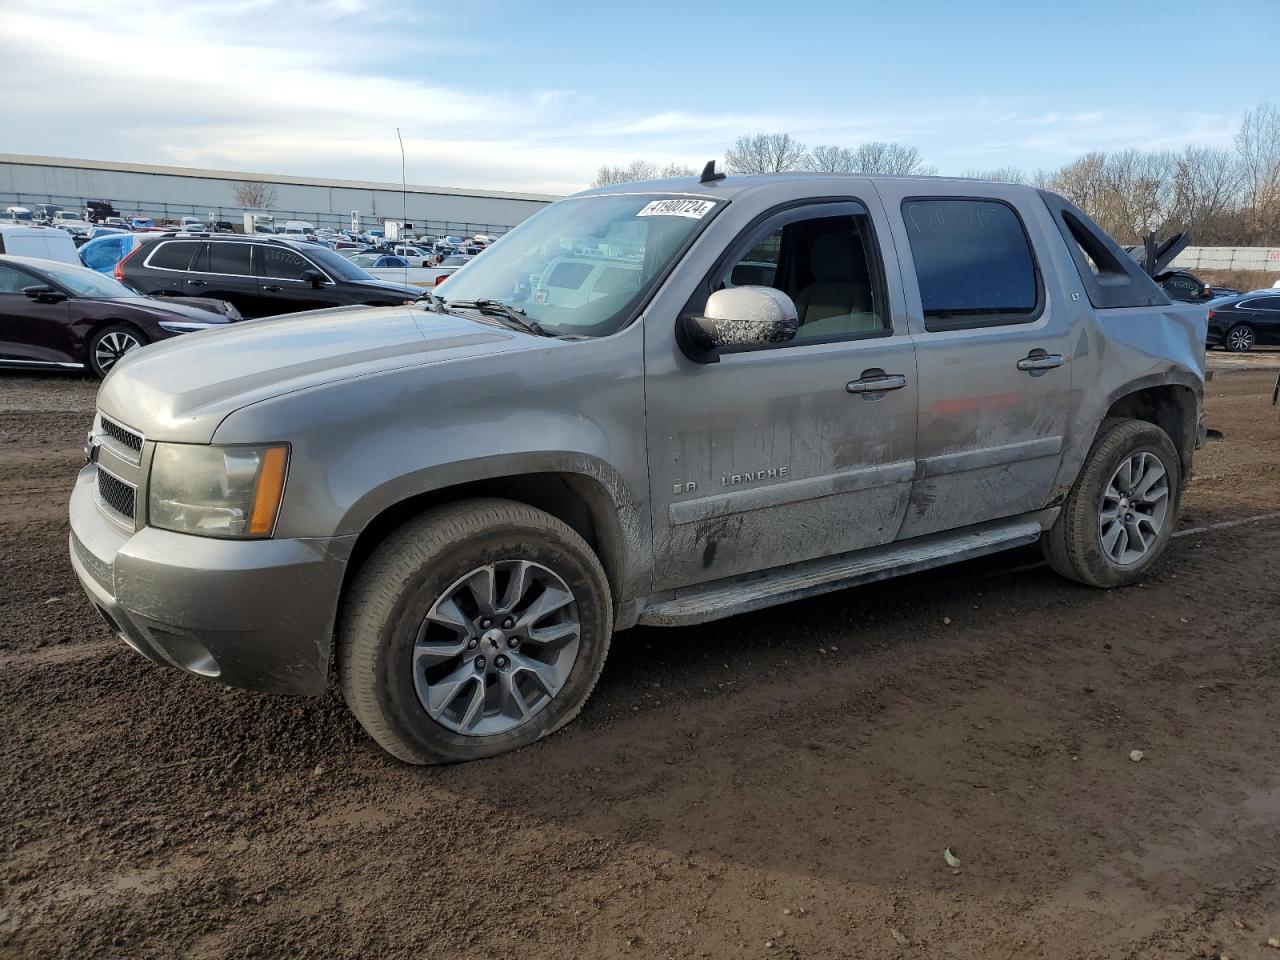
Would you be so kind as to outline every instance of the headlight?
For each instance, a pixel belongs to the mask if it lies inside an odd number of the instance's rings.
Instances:
[[[215,446],[156,443],[150,474],[148,522],[153,526],[183,533],[225,538],[258,538],[271,536],[282,497],[288,461],[287,445],[253,446]]]

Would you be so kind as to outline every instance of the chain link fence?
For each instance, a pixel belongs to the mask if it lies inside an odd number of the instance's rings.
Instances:
[[[239,207],[217,207],[129,200],[109,200],[113,206],[124,219],[135,217],[150,217],[159,223],[178,222],[182,216],[195,216],[205,224],[211,220],[231,223],[237,232],[242,231],[244,213],[270,214],[278,226],[289,220],[296,220],[341,231],[350,230],[350,214],[272,209],[250,211]],[[498,236],[512,229],[512,225],[428,219],[410,219],[413,234],[437,236],[454,235],[468,237],[478,234]],[[14,193],[0,193],[0,207],[19,206],[30,209],[40,204],[54,204],[69,210],[84,212],[88,201],[107,198]],[[362,230],[380,227],[383,218],[363,216]]]

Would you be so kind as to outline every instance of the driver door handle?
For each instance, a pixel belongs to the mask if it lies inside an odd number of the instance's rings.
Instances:
[[[862,394],[877,393],[905,388],[907,381],[906,375],[896,374],[883,374],[867,375],[857,380],[851,381],[846,384],[846,392],[853,394]]]
[[[281,292],[283,288],[278,285],[266,285],[262,287],[263,292],[276,293]]]
[[[1032,352],[1026,357],[1016,362],[1017,370],[1028,372],[1050,370],[1061,366],[1066,362],[1061,354],[1048,354],[1043,351],[1037,350]]]

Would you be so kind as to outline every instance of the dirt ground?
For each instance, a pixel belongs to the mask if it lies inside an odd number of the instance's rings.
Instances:
[[[1280,352],[1239,359],[1213,355],[1219,375],[1208,386],[1210,423],[1227,437],[1201,451],[1178,537],[1167,559],[1143,586],[1103,593],[1057,580],[1030,550],[841,593],[699,628],[620,634],[594,698],[571,728],[519,754],[456,768],[410,769],[371,747],[338,699],[285,699],[232,690],[148,664],[111,637],[84,600],[67,562],[65,507],[92,408],[93,386],[71,377],[4,377],[0,382],[0,925],[0,957],[960,958],[1280,958],[1265,942],[1280,930],[1280,517],[1199,531],[1199,527],[1280,511],[1280,411],[1269,404]]]

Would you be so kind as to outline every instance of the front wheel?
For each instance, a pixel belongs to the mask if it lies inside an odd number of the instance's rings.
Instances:
[[[1052,528],[1042,539],[1046,558],[1058,574],[1092,586],[1107,587],[1129,585],[1142,577],[1165,550],[1172,536],[1181,490],[1181,466],[1171,439],[1161,428],[1147,421],[1120,419],[1105,422]]]
[[[597,557],[575,531],[548,514],[517,502],[490,499],[466,501],[428,511],[392,534],[365,561],[345,597],[338,630],[340,683],[345,700],[370,737],[398,759],[417,764],[457,762],[492,756],[531,744],[572,720],[582,708],[602,670],[613,629],[609,586]]]
[[[105,377],[120,359],[128,352],[143,346],[148,342],[146,337],[135,328],[122,324],[112,324],[95,332],[89,340],[87,351],[89,368],[94,375],[100,379]]]

